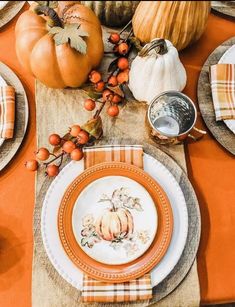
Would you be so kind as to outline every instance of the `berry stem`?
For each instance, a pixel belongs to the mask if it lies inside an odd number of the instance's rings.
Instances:
[[[111,99],[107,99],[109,100],[104,101],[101,106],[96,112],[93,118],[95,119],[98,118],[104,107],[107,102],[111,103]]]
[[[62,164],[64,155],[64,152],[62,152],[61,157],[61,158],[60,162],[58,166],[59,168]]]
[[[55,155],[54,154],[55,158],[54,158],[48,162],[44,163],[44,164],[46,167],[53,162],[58,159],[62,156],[64,155],[63,151],[62,153],[57,156]]]
[[[119,35],[123,33],[130,25],[132,22],[132,20],[131,20],[126,24],[128,25],[125,25],[123,29],[119,32]]]
[[[98,118],[104,107],[106,103],[106,101],[104,101],[100,107],[96,112],[93,118],[95,119]]]
[[[48,153],[52,156],[57,157],[54,153]]]
[[[133,35],[133,28],[131,28],[131,29],[127,36],[123,42],[127,42],[127,40],[131,37],[129,36]]]

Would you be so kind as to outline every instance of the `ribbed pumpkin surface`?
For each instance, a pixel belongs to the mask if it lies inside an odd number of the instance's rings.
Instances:
[[[100,20],[102,24],[109,26],[122,26],[128,23],[131,19],[134,13],[136,8],[140,1],[81,1],[82,4],[89,7],[93,10]]]
[[[179,51],[199,39],[204,31],[210,10],[210,1],[141,1],[137,8],[133,17],[133,28],[135,36],[143,42],[147,43],[148,42],[155,38],[162,38],[170,40]]]

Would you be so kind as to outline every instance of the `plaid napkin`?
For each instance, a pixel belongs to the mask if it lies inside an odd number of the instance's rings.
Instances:
[[[0,138],[9,139],[13,137],[14,130],[15,112],[15,91],[13,87],[9,86],[4,86],[0,87]]]
[[[137,279],[128,282],[120,283],[107,283],[93,279],[88,276],[84,275],[83,279],[82,300],[84,302],[127,302],[132,301],[147,300],[152,298],[152,289],[150,273],[149,273]],[[84,161],[85,169],[99,163],[115,161],[116,162],[124,162],[136,165],[137,166],[143,169],[143,151],[142,147],[137,145],[133,146],[118,146],[113,145],[109,146],[104,146],[92,148],[86,148],[84,152]]]
[[[211,85],[213,102],[215,111],[216,119],[218,121],[220,120],[235,119],[235,64],[218,64],[210,66],[210,71]]]

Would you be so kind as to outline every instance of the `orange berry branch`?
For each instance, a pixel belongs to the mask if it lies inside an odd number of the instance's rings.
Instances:
[[[129,22],[120,32],[111,33],[108,39],[109,43],[114,44],[112,54],[116,57],[111,63],[108,70],[110,73],[106,81],[103,80],[102,75],[99,71],[93,70],[89,75],[90,87],[92,90],[87,92],[90,97],[84,101],[84,108],[88,111],[95,111],[94,115],[85,125],[81,127],[77,124],[70,127],[68,132],[62,137],[57,134],[51,134],[48,140],[49,144],[53,146],[52,152],[43,147],[38,149],[36,153],[36,159],[29,160],[25,164],[26,169],[30,171],[36,171],[40,165],[44,167],[46,176],[53,177],[58,175],[64,158],[65,156],[69,156],[72,160],[77,161],[81,160],[83,157],[83,147],[93,145],[95,141],[101,137],[103,132],[102,127],[102,123],[100,115],[106,105],[106,113],[111,117],[116,117],[119,113],[119,104],[123,102],[125,98],[120,85],[128,82],[129,74],[129,64],[128,57],[133,43],[130,38],[133,35],[132,28],[126,38],[122,38],[121,35],[131,23]],[[97,109],[97,102],[99,106]],[[51,160],[48,159],[52,156]]]

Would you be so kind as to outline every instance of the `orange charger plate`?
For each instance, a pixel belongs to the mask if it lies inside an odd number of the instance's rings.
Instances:
[[[120,162],[106,162],[94,166],[87,169],[72,182],[66,191],[61,202],[58,215],[58,229],[60,238],[64,249],[69,257],[79,269],[91,277],[95,279],[107,282],[118,283],[129,281],[138,278],[148,272],[159,263],[169,247],[173,229],[173,217],[170,203],[165,193],[156,181],[144,171],[136,166]],[[96,261],[87,255],[81,248],[76,240],[73,232],[72,221],[73,208],[79,195],[86,186],[98,179],[107,176],[122,176],[127,177],[137,182],[146,189],[154,201],[158,215],[158,227],[156,235],[150,247],[143,255],[129,263],[118,265],[110,265]]]

